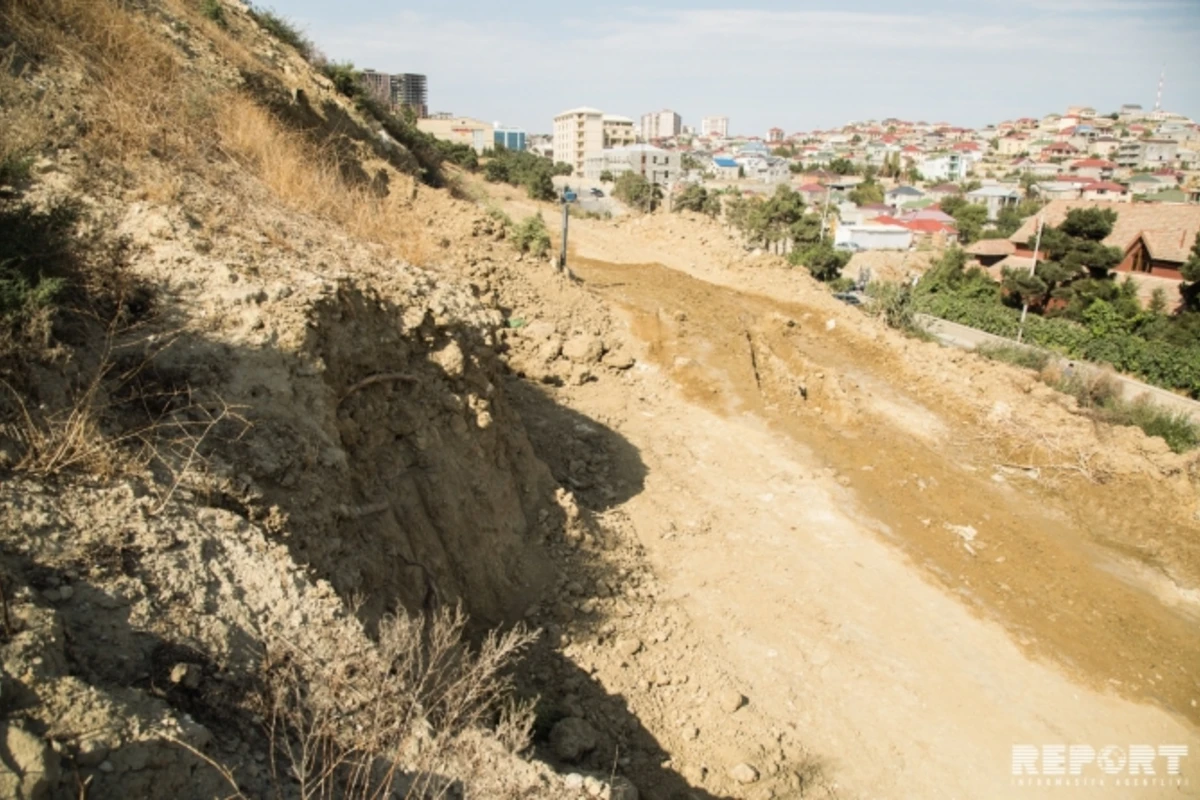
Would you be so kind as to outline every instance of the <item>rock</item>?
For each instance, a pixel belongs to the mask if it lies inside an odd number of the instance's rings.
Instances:
[[[584,335],[579,335],[567,340],[562,347],[563,356],[577,363],[588,364],[598,362],[604,354],[604,346],[602,340],[596,337]]]
[[[73,595],[73,588],[67,584],[58,589],[60,600],[65,601],[69,600]]]
[[[527,338],[534,341],[547,341],[556,335],[556,329],[554,324],[546,321],[536,321],[521,329],[521,334],[522,338]]]
[[[59,776],[59,759],[47,742],[22,728],[12,724],[6,724],[0,732],[0,750],[4,754],[0,759],[0,797],[16,800],[41,800],[48,797],[52,787],[57,783]]]
[[[622,370],[630,369],[635,364],[635,359],[626,353],[615,351],[610,351],[604,355],[602,362],[604,365],[613,369]]]
[[[449,377],[462,377],[465,367],[465,358],[462,350],[458,343],[452,340],[440,349],[430,355],[430,359],[441,367]]]
[[[591,797],[599,797],[605,788],[602,782],[594,776],[586,776],[583,782],[583,790]]]
[[[694,725],[689,724],[684,726],[682,731],[684,739],[689,741],[697,739],[700,733],[699,728]]]
[[[104,742],[97,739],[87,739],[80,743],[75,756],[76,763],[80,766],[90,768],[96,767],[106,759],[110,749]]]
[[[756,782],[759,777],[758,769],[747,763],[743,762],[736,765],[729,770],[729,774],[732,779],[742,784],[748,784]]]
[[[566,776],[564,780],[564,785],[566,789],[578,791],[583,788],[584,782],[584,777],[577,773],[571,773]]]
[[[172,683],[181,685],[188,689],[197,689],[200,685],[202,674],[201,668],[195,664],[181,662],[174,665],[172,668],[169,676]]]
[[[721,691],[718,700],[721,709],[728,713],[733,713],[746,704],[747,698],[737,691],[732,689],[726,689]]]
[[[576,717],[567,717],[555,724],[550,733],[550,742],[552,750],[559,759],[568,762],[576,762],[585,754],[595,749],[598,743],[598,737],[596,731],[583,719]]]
[[[642,647],[641,641],[637,638],[620,639],[616,644],[617,653],[625,657],[631,657],[640,651]]]

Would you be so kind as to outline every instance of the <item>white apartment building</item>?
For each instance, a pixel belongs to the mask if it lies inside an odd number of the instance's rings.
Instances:
[[[728,138],[729,118],[726,116],[709,116],[702,118],[701,126],[701,136],[706,137],[715,136],[721,138]]]
[[[583,174],[586,158],[604,150],[604,116],[600,110],[587,107],[582,107],[562,112],[554,117],[553,160],[571,165],[574,169],[576,175]]]
[[[648,142],[657,139],[677,136],[681,133],[682,125],[682,120],[680,115],[670,110],[663,110],[641,116],[642,140]]]
[[[676,151],[670,151],[645,144],[636,144],[631,146],[604,150],[589,155],[582,176],[589,180],[598,180],[603,172],[609,171],[615,179],[625,172],[632,171],[642,175],[649,181],[665,188],[679,181],[682,177],[681,154]]]

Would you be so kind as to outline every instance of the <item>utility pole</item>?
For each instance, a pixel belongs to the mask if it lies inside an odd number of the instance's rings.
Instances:
[[[822,214],[821,229],[821,243],[824,244],[826,229],[826,224],[831,193],[830,187],[826,186],[826,196]]]
[[[1038,259],[1040,248],[1040,244],[1044,223],[1044,214],[1039,217],[1038,227],[1035,242],[1035,246],[1030,273],[1030,277],[1034,276]],[[1016,340],[1018,344],[1022,342],[1024,325],[1026,320],[1028,308],[1028,302],[1026,298],[1023,302],[1023,306]]]
[[[561,197],[562,211],[561,242],[561,248],[558,263],[558,268],[561,272],[566,270],[567,262],[568,233],[569,221],[569,206],[571,201],[574,200],[574,193],[569,191],[564,191]]]

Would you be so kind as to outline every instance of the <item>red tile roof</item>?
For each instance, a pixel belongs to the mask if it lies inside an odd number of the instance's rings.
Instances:
[[[1117,165],[1115,163],[1102,159],[1089,158],[1074,162],[1071,166],[1072,169],[1087,168],[1115,169]]]
[[[1086,191],[1104,191],[1124,193],[1127,191],[1126,187],[1116,183],[1108,181],[1096,181],[1085,185],[1081,188]]]

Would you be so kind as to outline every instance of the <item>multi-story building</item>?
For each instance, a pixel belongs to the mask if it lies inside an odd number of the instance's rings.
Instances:
[[[376,71],[368,68],[363,70],[361,74],[361,81],[370,95],[379,102],[385,104],[391,104],[392,100],[391,84],[393,75]]]
[[[626,147],[637,143],[637,135],[633,118],[606,114],[602,116],[604,148]]]
[[[725,139],[728,135],[729,125],[729,118],[725,116],[709,116],[702,118],[701,126],[701,136],[705,137],[714,136]]]
[[[768,131],[767,141],[771,143],[781,143],[784,138],[784,132],[782,128],[774,127]]]
[[[642,139],[647,142],[659,139],[670,138],[681,134],[682,120],[680,115],[670,110],[663,110],[641,116]]]
[[[589,154],[582,172],[584,177],[590,180],[598,180],[601,174],[608,170],[615,178],[626,172],[635,172],[643,176],[650,182],[666,188],[672,185],[682,177],[681,154],[645,144],[636,144],[631,146],[601,150],[596,153]]]
[[[568,164],[574,168],[576,174],[583,174],[586,159],[604,150],[604,132],[603,115],[600,110],[587,107],[582,107],[562,112],[554,117],[554,161]]]
[[[427,80],[424,74],[403,73],[390,75],[390,100],[392,105],[397,108],[409,108],[419,117],[425,117],[429,116],[428,105]]]
[[[418,129],[444,141],[471,146],[479,154],[494,147],[495,138],[492,125],[476,119],[440,115],[432,118],[422,118],[417,121]]]
[[[519,128],[504,126],[496,121],[493,126],[493,147],[502,147],[508,150],[521,151],[526,150],[526,132]]]

